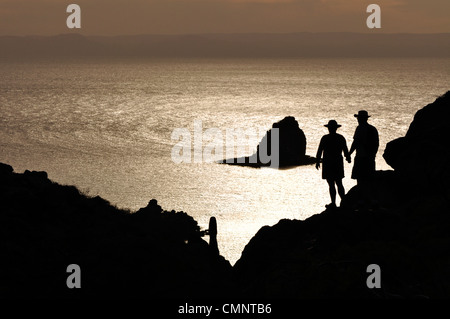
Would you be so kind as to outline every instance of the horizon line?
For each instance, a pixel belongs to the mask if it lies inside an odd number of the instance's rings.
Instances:
[[[9,34],[0,35],[0,37],[51,37],[72,35],[76,36],[91,37],[120,37],[143,36],[194,36],[229,35],[289,35],[312,34],[342,34],[351,35],[349,34],[358,35],[428,35],[450,35],[450,32],[432,32],[428,33],[406,32],[388,32],[384,33],[378,32],[364,32],[342,31],[329,31],[317,32],[307,31],[285,32],[229,32],[231,33],[223,32],[199,33],[148,33],[126,34],[109,35],[103,34],[93,34],[89,35],[76,32],[69,32],[63,33],[57,33],[50,35],[31,34],[25,35],[13,35]]]

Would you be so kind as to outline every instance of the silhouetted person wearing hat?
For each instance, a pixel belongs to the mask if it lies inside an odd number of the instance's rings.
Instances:
[[[379,137],[377,129],[367,122],[369,117],[368,112],[364,110],[360,110],[357,114],[353,115],[357,118],[359,124],[356,129],[350,151],[350,155],[356,150],[356,154],[351,178],[357,180],[358,186],[370,179],[373,175],[375,171],[375,159],[379,145]]]
[[[322,178],[327,180],[329,187],[331,200],[331,204],[325,207],[336,207],[336,190],[335,186],[336,184],[341,201],[345,194],[345,190],[342,183],[342,179],[344,178],[344,168],[342,152],[350,164],[351,158],[347,146],[345,138],[341,135],[336,133],[338,127],[342,127],[334,120],[330,120],[327,125],[323,125],[329,129],[329,134],[322,136],[316,156],[316,169],[320,169],[320,162],[323,152],[323,157]]]

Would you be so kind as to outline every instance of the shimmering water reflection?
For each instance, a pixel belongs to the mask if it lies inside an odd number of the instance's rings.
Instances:
[[[380,149],[377,161],[378,169],[389,169],[381,156],[387,142],[404,134],[416,111],[449,89],[450,59],[294,59],[290,60],[166,60],[102,62],[94,61],[0,64],[0,161],[12,164],[18,173],[26,169],[47,171],[51,179],[64,184],[74,184],[88,194],[101,196],[120,207],[134,210],[146,205],[153,197],[167,210],[182,210],[190,214],[206,229],[210,216],[217,216],[219,250],[232,264],[236,261],[250,238],[264,225],[273,225],[283,218],[302,219],[322,211],[329,200],[327,185],[312,165],[287,170],[257,169],[206,163],[176,164],[171,161],[171,149],[175,143],[170,136],[174,128],[188,128],[192,133],[194,120],[202,120],[205,129],[215,127],[224,131],[228,128],[267,127],[289,115],[297,119],[307,138],[307,155],[314,155],[322,135],[328,133],[323,125],[335,118],[343,127],[338,131],[346,137],[349,145],[357,124],[353,114],[364,107],[372,115],[371,122],[380,131]],[[355,183],[349,178],[351,165],[345,164],[346,174],[344,185],[348,191]],[[257,136],[249,142],[256,148]]]

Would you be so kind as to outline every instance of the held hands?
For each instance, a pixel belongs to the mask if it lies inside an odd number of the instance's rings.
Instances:
[[[320,168],[320,162],[316,162],[316,165],[315,166],[318,171]],[[351,163],[351,156],[347,156],[349,157],[346,157],[346,161],[349,163]]]

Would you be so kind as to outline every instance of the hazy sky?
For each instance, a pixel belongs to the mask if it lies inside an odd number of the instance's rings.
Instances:
[[[361,32],[377,32],[394,33],[398,32],[419,33],[450,32],[450,0],[288,0],[68,0],[0,0],[0,35],[48,35],[71,32],[76,32],[88,35],[156,34],[197,33],[237,33],[260,32],[280,33],[289,32],[334,32],[338,31]],[[66,26],[66,8],[71,2],[81,6],[81,29],[69,30]],[[373,2],[381,7],[381,30],[367,29],[366,22],[368,14],[365,9]]]

